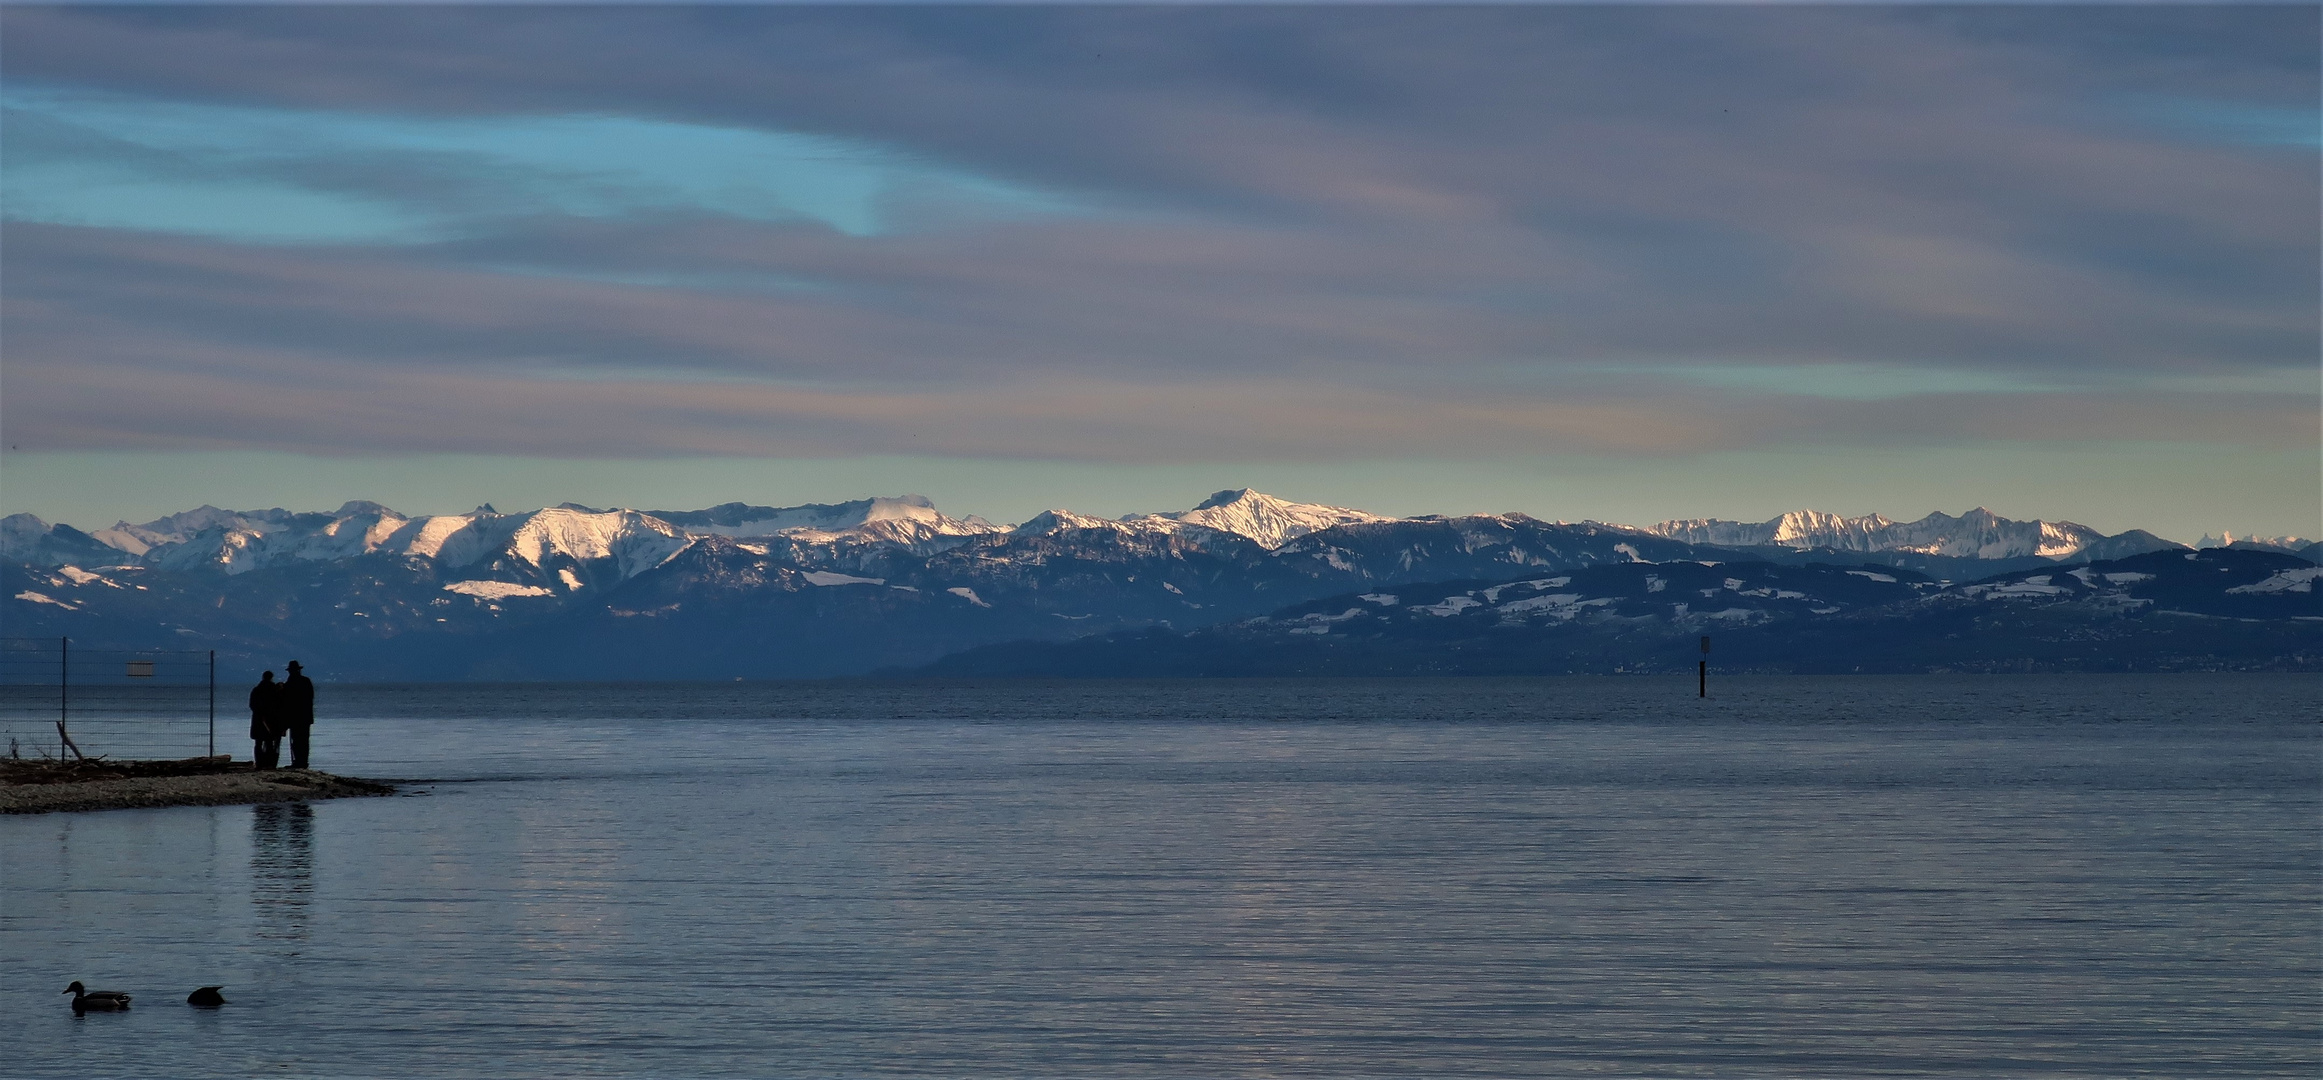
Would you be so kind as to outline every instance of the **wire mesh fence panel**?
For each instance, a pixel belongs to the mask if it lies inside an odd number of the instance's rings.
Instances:
[[[213,753],[220,742],[214,723],[216,703],[213,654],[206,651],[97,649],[80,647],[65,639],[18,639],[0,639],[0,736],[9,755],[25,757],[181,758]]]

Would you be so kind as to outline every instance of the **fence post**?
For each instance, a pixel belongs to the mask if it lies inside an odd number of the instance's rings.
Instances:
[[[215,757],[215,709],[216,705],[215,684],[215,649],[208,652],[208,755]]]

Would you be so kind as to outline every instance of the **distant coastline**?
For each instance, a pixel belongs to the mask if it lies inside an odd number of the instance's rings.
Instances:
[[[174,761],[0,761],[0,814],[25,814],[180,806],[249,804],[387,795],[397,790],[393,784],[308,770],[254,770],[249,763],[217,758],[197,758]]]

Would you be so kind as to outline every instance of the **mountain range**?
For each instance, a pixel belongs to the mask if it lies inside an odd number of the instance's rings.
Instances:
[[[736,503],[689,511],[561,507],[412,517],[359,500],[331,512],[196,510],[89,532],[20,514],[0,520],[0,604],[10,637],[63,635],[112,647],[218,647],[222,663],[271,665],[296,652],[316,671],[340,679],[441,679],[814,677],[921,668],[966,673],[977,661],[1028,670],[1170,640],[1297,653],[1365,621],[1299,622],[1317,615],[1374,615],[1371,600],[1328,611],[1303,606],[1428,587],[1454,608],[1429,633],[1467,624],[1469,608],[1550,612],[1557,577],[1612,574],[1688,583],[1712,563],[1818,582],[1816,590],[1779,586],[1817,601],[1777,596],[1734,627],[1926,622],[1912,604],[1948,604],[1981,581],[2193,550],[2138,530],[2110,536],[2069,522],[2015,521],[1981,510],[1904,522],[1802,511],[1761,523],[1690,519],[1643,527],[1542,521],[1522,514],[1395,517],[1229,489],[1185,511],[1107,518],[1051,509],[1013,526],[945,514],[920,495],[779,508]],[[1574,601],[1590,618],[1526,621],[1599,642],[1613,658],[1636,633],[1595,617],[1628,602],[1619,590]],[[2313,565],[2318,548],[2277,545],[2224,548],[2244,576]],[[1709,617],[1693,602],[1621,616],[1682,628]],[[2246,643],[2242,663],[2278,666],[2298,651]],[[2268,610],[2251,617],[2313,636],[2305,616]],[[2314,606],[2311,579],[2301,579],[2276,607]],[[1864,591],[1878,577],[1909,592]],[[2145,619],[2147,604],[2114,613]]]

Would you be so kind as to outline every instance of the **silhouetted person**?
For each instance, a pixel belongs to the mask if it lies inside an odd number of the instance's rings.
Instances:
[[[290,737],[294,769],[305,769],[309,767],[309,736],[314,717],[314,688],[310,680],[302,674],[302,665],[294,659],[286,665],[288,674],[281,688],[282,715]]]
[[[278,767],[282,732],[282,685],[274,682],[274,672],[269,670],[262,673],[261,679],[249,693],[250,723],[250,736],[254,743],[253,762],[256,769],[272,769]]]

